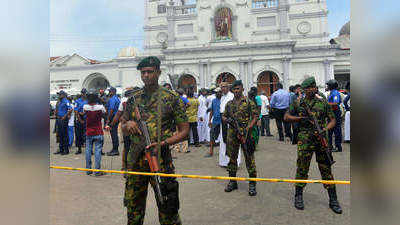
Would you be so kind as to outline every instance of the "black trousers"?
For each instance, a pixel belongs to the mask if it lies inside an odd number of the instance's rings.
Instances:
[[[335,145],[340,151],[342,148],[341,144],[342,140],[342,130],[341,126],[342,122],[341,114],[340,110],[336,110],[334,111],[336,122],[335,127],[327,132],[329,137],[328,142],[329,146],[332,146],[333,138],[333,133],[335,136]]]
[[[59,137],[60,137],[59,146],[60,151],[63,152],[67,153],[69,152],[68,133],[68,118],[67,118],[63,120],[59,119],[57,120],[58,124],[57,126]]]
[[[227,143],[227,133],[228,127],[227,123],[223,122],[221,123],[222,127],[222,132],[223,142],[226,143]]]
[[[264,134],[268,135],[272,134],[270,132],[270,120],[269,115],[263,115],[261,119],[261,130],[260,128],[261,135],[265,135]]]
[[[197,122],[191,122],[189,123],[190,127],[191,131],[192,131],[194,144],[197,145],[199,143],[199,139],[197,127]]]
[[[75,122],[75,143],[78,148],[82,147],[85,142],[85,137],[86,123],[80,123],[77,119]]]
[[[290,137],[288,138],[292,139],[292,135],[291,130],[290,123],[284,122],[283,117],[284,119],[284,114],[286,113],[287,109],[274,109],[274,116],[276,120],[276,123],[279,135],[279,139],[281,140],[284,138],[283,133],[283,128],[284,126],[285,137]],[[283,123],[283,127],[282,125]]]
[[[119,145],[118,128],[119,123],[117,123],[113,126],[111,126],[111,129],[110,133],[111,135],[113,148],[112,151],[118,151]]]

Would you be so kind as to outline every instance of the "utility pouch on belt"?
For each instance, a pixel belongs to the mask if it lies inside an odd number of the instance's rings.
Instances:
[[[169,178],[165,178],[161,184],[161,190],[163,194],[164,197],[165,195],[165,200],[163,205],[158,205],[160,212],[167,214],[174,214],[178,213],[179,209],[179,183],[174,179]]]

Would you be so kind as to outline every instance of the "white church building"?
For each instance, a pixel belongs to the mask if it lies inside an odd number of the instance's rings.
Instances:
[[[104,88],[111,86],[124,88],[132,86],[142,86],[140,74],[136,69],[138,62],[144,57],[150,55],[158,56],[162,60],[160,84],[173,82],[176,86],[185,87],[193,84],[197,89],[213,87],[223,80],[230,82],[236,79],[242,79],[246,90],[253,86],[257,86],[269,95],[276,89],[277,82],[281,82],[285,88],[301,82],[306,76],[315,76],[318,85],[323,88],[327,80],[335,78],[342,82],[350,79],[350,23],[346,24],[342,29],[338,38],[332,40],[329,36],[326,0],[177,0],[145,0],[144,37],[144,51],[140,52],[135,48],[129,47],[122,49],[116,58],[107,62],[99,62],[74,54],[50,59],[50,90],[59,89]]]

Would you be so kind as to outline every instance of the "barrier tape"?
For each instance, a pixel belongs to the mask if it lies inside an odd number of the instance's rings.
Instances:
[[[334,184],[341,184],[350,185],[351,183],[350,181],[330,180],[302,180],[288,179],[266,178],[255,178],[233,177],[211,176],[190,175],[176,174],[155,173],[126,171],[108,170],[93,169],[79,168],[66,167],[54,166],[50,166],[50,168],[55,169],[65,170],[84,171],[98,172],[111,173],[128,174],[132,175],[155,176],[157,175],[161,177],[189,178],[196,179],[226,180],[247,181],[255,181],[274,182],[297,183],[311,183]]]

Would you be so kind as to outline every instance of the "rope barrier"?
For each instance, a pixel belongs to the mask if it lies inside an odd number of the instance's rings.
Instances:
[[[64,167],[56,166],[50,166],[50,168],[64,170],[83,171],[100,172],[109,173],[128,174],[132,175],[155,176],[157,175],[161,177],[189,178],[196,179],[226,180],[247,181],[255,181],[274,182],[297,183],[310,183],[333,184],[339,184],[350,185],[351,183],[350,181],[330,180],[301,180],[289,179],[267,178],[255,178],[233,177],[211,176],[190,175],[176,174],[155,173],[126,171],[108,170],[91,169],[81,168]]]

